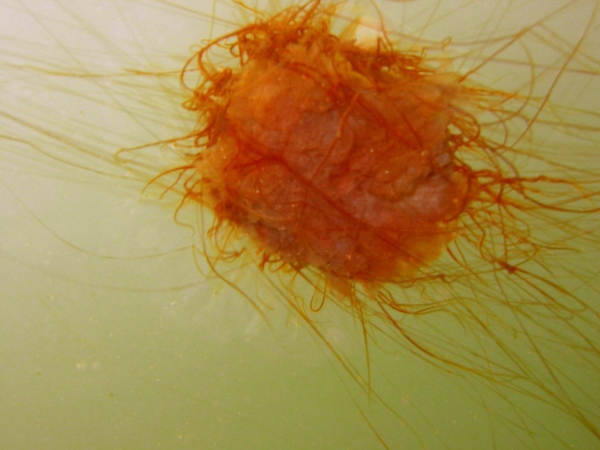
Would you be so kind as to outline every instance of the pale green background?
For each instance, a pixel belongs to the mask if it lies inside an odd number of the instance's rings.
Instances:
[[[358,411],[366,412],[392,448],[491,448],[521,448],[519,423],[510,424],[510,412],[477,382],[433,368],[407,352],[391,355],[374,352],[380,391],[406,423],[379,406],[370,407],[367,399],[322,345],[276,300],[275,311],[267,312],[272,330],[243,299],[218,282],[198,274],[189,249],[189,231],[172,223],[172,205],[139,200],[140,183],[114,163],[111,155],[119,148],[171,137],[190,124],[178,105],[177,86],[155,77],[123,76],[124,69],[155,71],[180,69],[189,48],[209,36],[212,3],[204,1],[0,0],[0,133],[2,137],[0,177],[0,449],[141,449],[158,448],[235,449],[368,449],[381,447]],[[472,40],[508,33],[543,16],[552,7],[569,2],[530,1],[526,2],[413,1],[384,4],[385,15],[408,33],[439,40],[449,35]],[[362,348],[354,324],[329,309],[320,316],[331,340],[358,364],[363,363]],[[591,448],[599,443],[583,432],[569,433],[574,423],[542,405],[533,409],[575,448]],[[568,15],[549,24],[566,39],[588,20],[591,2],[584,1]],[[569,81],[563,93],[577,108],[597,109],[597,92],[588,93],[585,78]],[[587,302],[596,303],[598,248],[591,246],[582,257],[589,268],[589,281]],[[599,160],[579,151],[576,143],[567,147],[577,164],[593,164],[598,174]],[[216,26],[225,28],[238,17],[219,1]],[[266,298],[274,296],[250,274],[241,281]],[[520,76],[500,67],[489,79],[506,80]],[[536,438],[540,448],[560,448],[542,434]],[[598,372],[581,374],[583,381],[598,383]]]

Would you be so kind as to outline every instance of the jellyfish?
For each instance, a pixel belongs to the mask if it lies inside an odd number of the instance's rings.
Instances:
[[[3,417],[5,446],[101,447],[304,448],[590,448],[598,442],[598,267],[598,126],[595,108],[598,77],[596,4],[570,1],[512,1],[490,6],[468,2],[333,3],[313,1],[279,5],[150,1],[139,3],[90,2],[78,7],[58,1],[33,6],[6,0],[1,51],[5,83],[1,115],[3,222],[3,361],[7,367]]]

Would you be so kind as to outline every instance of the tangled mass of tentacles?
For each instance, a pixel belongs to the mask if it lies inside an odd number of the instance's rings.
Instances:
[[[188,167],[188,197],[210,207],[219,219],[241,228],[255,240],[264,254],[264,262],[281,261],[295,267],[313,266],[329,277],[349,282],[384,283],[407,277],[436,258],[459,231],[457,220],[482,193],[478,174],[455,156],[458,149],[477,140],[478,129],[471,116],[456,107],[466,93],[456,76],[437,73],[423,64],[422,55],[398,51],[383,37],[366,47],[357,45],[353,39],[336,36],[331,32],[331,10],[314,1],[301,7],[290,8],[264,22],[253,23],[204,47],[195,57],[202,78],[187,106],[200,113],[200,126],[193,136],[199,148]],[[216,68],[209,62],[210,51],[225,48],[239,65]]]

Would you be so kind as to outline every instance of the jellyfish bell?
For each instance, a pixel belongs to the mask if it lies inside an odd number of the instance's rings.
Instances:
[[[200,113],[201,124],[192,137],[197,149],[190,164],[179,168],[185,180],[187,199],[205,204],[223,221],[234,223],[265,247],[264,258],[298,267],[312,266],[332,277],[367,282],[392,281],[440,254],[440,247],[452,238],[453,222],[471,194],[468,170],[453,163],[454,139],[446,132],[452,116],[449,105],[459,85],[429,77],[416,56],[387,49],[357,47],[352,39],[336,39],[328,22],[331,12],[320,11],[321,2],[313,2],[296,9],[290,8],[262,23],[242,28],[237,35],[222,38],[242,63],[238,69],[207,67],[208,52],[223,42],[216,39],[197,53],[197,65],[203,80],[187,107]]]
[[[11,108],[2,108],[5,151],[2,179],[6,201],[20,213],[5,234],[3,257],[41,282],[12,285],[10,296],[28,299],[20,309],[2,305],[11,325],[8,342],[23,339],[20,352],[36,363],[10,352],[12,386],[21,405],[29,389],[41,395],[35,404],[50,404],[67,383],[73,393],[60,403],[73,423],[88,430],[70,411],[80,394],[113,414],[94,418],[106,430],[124,424],[149,443],[186,441],[210,447],[233,446],[253,438],[259,447],[366,447],[507,446],[542,447],[593,446],[597,441],[598,396],[592,381],[598,372],[595,258],[599,243],[593,222],[598,193],[597,132],[593,103],[586,103],[599,77],[592,46],[597,38],[596,7],[576,2],[554,2],[532,19],[525,17],[533,2],[508,2],[505,13],[484,12],[485,4],[436,2],[387,2],[380,10],[388,22],[383,32],[378,18],[357,21],[355,9],[329,9],[321,2],[281,6],[284,14],[314,9],[334,28],[317,28],[337,56],[307,60],[307,46],[287,38],[288,66],[249,53],[241,44],[259,46],[272,33],[276,10],[247,6],[243,21],[231,21],[221,1],[202,16],[193,4],[158,2],[121,8],[111,3],[91,11],[50,3],[61,24],[70,23],[81,39],[75,43],[22,3],[10,3],[53,46],[55,57],[45,58],[30,41],[14,36],[2,56],[13,63]],[[456,187],[439,205],[435,232],[405,220],[402,229],[420,237],[402,246],[397,229],[387,237],[385,227],[373,228],[367,208],[352,209],[353,228],[334,215],[357,199],[391,203],[405,191],[403,209],[426,214],[432,195]],[[320,160],[308,177],[313,191],[281,189],[290,172],[316,163],[302,157],[311,150]],[[195,57],[183,75],[187,92],[177,81],[190,44],[210,51],[210,66],[203,75]],[[401,129],[405,152],[379,144],[372,160],[365,148]],[[293,205],[315,209],[301,229],[288,230]],[[330,218],[344,230],[333,243],[315,230]],[[269,122],[285,127],[289,153],[278,160],[271,154],[282,147]],[[346,231],[351,228],[391,242],[388,246],[367,245]],[[403,85],[404,77],[414,79],[417,94],[404,98],[385,83]],[[160,404],[162,425],[150,429],[139,417]],[[92,437],[59,435],[60,442],[106,441],[106,433],[94,432]],[[170,40],[154,25],[178,22]],[[372,255],[367,264],[343,261],[343,255]],[[272,121],[248,120],[266,110],[280,112]],[[558,25],[566,17],[586,25],[569,31]],[[239,167],[260,169],[262,176],[243,178]],[[348,78],[334,85],[330,76],[347,68]],[[226,128],[206,127],[210,118],[225,120]],[[49,417],[34,413],[43,430],[52,423]],[[403,63],[376,66],[381,55]],[[410,178],[398,169],[404,166],[421,170]],[[208,23],[215,32],[198,31],[197,23]],[[295,202],[277,202],[285,196],[299,192]],[[209,96],[200,84],[207,78],[212,84]],[[356,159],[339,157],[358,147]],[[353,174],[361,170],[367,175],[359,184]],[[417,123],[436,132],[417,133]],[[43,354],[59,355],[59,366]],[[338,170],[331,160],[355,170]],[[373,209],[379,226],[382,207]],[[304,126],[315,116],[319,126]],[[361,60],[371,71],[359,72]],[[464,22],[481,25],[465,30]],[[232,141],[245,143],[244,153]]]

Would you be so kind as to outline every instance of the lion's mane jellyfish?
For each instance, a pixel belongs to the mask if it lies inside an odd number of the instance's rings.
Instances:
[[[256,12],[257,20],[207,43],[187,63],[180,79],[192,96],[184,106],[197,114],[197,127],[188,135],[170,141],[185,149],[185,164],[162,173],[152,181],[184,194],[177,215],[188,204],[199,205],[212,213],[200,252],[218,276],[232,260],[244,257],[268,274],[277,291],[329,347],[353,378],[371,394],[370,342],[387,340],[407,346],[427,360],[521,392],[528,383],[532,396],[545,395],[544,402],[565,411],[597,437],[598,404],[587,410],[564,391],[561,369],[547,358],[543,342],[557,341],[561,335],[554,325],[572,327],[566,316],[592,327],[598,315],[552,279],[551,253],[568,246],[569,235],[579,235],[578,227],[558,226],[556,235],[541,236],[532,230],[541,224],[560,224],[559,214],[588,215],[596,211],[597,189],[593,177],[572,180],[556,176],[552,160],[536,154],[538,172],[520,173],[525,156],[516,145],[527,136],[532,123],[543,120],[542,110],[547,100],[485,87],[469,80],[469,75],[450,70],[444,61],[430,62],[425,48],[397,45],[384,30],[369,41],[357,39],[358,19],[336,29],[336,6],[316,0],[269,15]],[[326,303],[336,304],[359,322],[367,363],[363,371],[332,346],[314,321]],[[597,349],[582,332],[574,330],[578,342],[597,359]],[[309,305],[304,303],[296,285],[309,285],[313,292]],[[529,367],[523,358],[527,352],[536,354],[541,366]],[[555,323],[535,332],[537,315]],[[438,315],[452,318],[441,328],[434,324]],[[436,331],[426,336],[422,331],[423,322]],[[524,346],[517,350],[505,338]]]
[[[376,48],[361,48],[350,41],[333,35],[317,1],[297,9],[287,10],[263,23],[254,24],[237,32],[232,49],[240,59],[240,68],[210,70],[202,59],[219,41],[201,51],[197,58],[204,81],[195,91],[189,107],[199,112],[204,125],[195,137],[206,140],[190,167],[199,179],[188,195],[213,209],[217,217],[242,229],[259,244],[265,264],[282,262],[296,268],[311,266],[349,289],[352,283],[375,284],[403,279],[437,257],[456,232],[456,220],[476,194],[476,179],[470,170],[453,156],[465,137],[449,133],[449,125],[464,120],[452,105],[461,93],[460,85],[450,77],[436,77],[422,65],[419,56],[398,53],[383,40]]]
[[[597,211],[598,184],[593,172],[575,171],[570,179],[559,175],[569,168],[527,148],[533,123],[555,123],[548,93],[536,99],[534,90],[516,93],[483,86],[441,59],[429,60],[427,47],[406,45],[383,30],[370,39],[358,39],[361,21],[347,21],[344,27],[337,25],[337,6],[315,0],[268,15],[252,9],[256,20],[207,43],[187,62],[180,79],[191,96],[184,106],[197,114],[197,126],[191,133],[168,141],[184,151],[185,164],[161,173],[151,181],[184,196],[176,214],[178,220],[187,205],[201,206],[204,239],[197,249],[215,274],[228,281],[228,265],[240,258],[261,270],[273,288],[316,334],[372,400],[397,413],[375,390],[371,370],[372,348],[399,344],[431,363],[497,386],[497,395],[523,423],[535,421],[535,412],[506,400],[507,391],[534,398],[565,413],[598,438],[598,404],[567,391],[581,392],[577,380],[565,372],[549,354],[583,355],[591,370],[598,370],[597,348],[587,333],[597,329],[598,313],[553,278],[553,254],[569,248],[569,239],[583,237],[577,221]],[[327,339],[317,315],[331,303],[358,322],[367,365],[362,369]],[[551,425],[537,425],[559,442],[567,442]],[[524,424],[524,438],[539,443],[539,437]],[[238,288],[260,310],[262,301]],[[494,54],[478,62],[480,66],[493,62]],[[536,363],[526,361],[527,355],[535,355]],[[552,226],[551,233],[535,232]],[[573,334],[565,342],[565,329]],[[555,84],[563,73],[558,67]],[[510,47],[519,37],[508,39]]]
[[[573,0],[530,1],[464,2],[367,2],[375,21],[346,1],[305,0],[275,9],[233,1],[86,2],[81,8],[56,0],[44,3],[57,19],[18,0],[11,0],[9,9],[33,30],[27,40],[15,26],[0,54],[10,89],[0,115],[3,149],[1,193],[25,213],[25,221],[15,221],[0,249],[3,261],[24,260],[40,276],[32,311],[42,303],[39,322],[5,308],[12,352],[0,361],[21,361],[6,378],[16,389],[0,390],[14,442],[29,447],[48,445],[47,435],[68,434],[57,438],[55,447],[138,446],[143,435],[145,447],[191,445],[200,448],[291,448],[488,448],[591,448],[600,441],[598,270],[600,187],[598,114],[591,98],[600,90],[600,61],[593,53],[598,35],[598,4]],[[59,404],[69,431],[41,412]],[[47,247],[23,231],[33,222],[39,235],[57,244]],[[25,283],[18,283],[16,298],[35,296]],[[231,19],[230,5],[247,19]],[[33,362],[43,368],[21,374]],[[144,206],[136,202],[145,184]],[[188,45],[197,45],[185,63]]]

